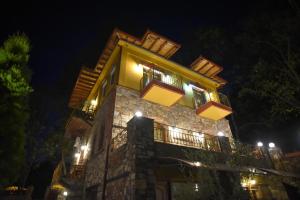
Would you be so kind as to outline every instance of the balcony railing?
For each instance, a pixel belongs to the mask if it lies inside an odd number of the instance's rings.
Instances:
[[[219,94],[220,103],[226,106],[231,107],[230,101],[229,100],[227,96],[221,93],[217,93]]]
[[[202,149],[212,151],[221,151],[218,139],[217,137],[189,130],[179,128],[175,128],[170,126],[158,123],[155,123],[154,132],[154,140],[157,142],[172,144],[176,145],[189,147]]]
[[[140,81],[140,87],[142,91],[149,83],[154,80],[162,83],[183,90],[182,79],[181,77],[175,74],[173,74],[169,72],[164,72],[153,67],[150,68],[144,71],[143,76],[141,80]]]
[[[81,164],[77,165],[72,165],[70,172],[70,178],[73,179],[80,179],[84,177],[84,173],[85,165]]]

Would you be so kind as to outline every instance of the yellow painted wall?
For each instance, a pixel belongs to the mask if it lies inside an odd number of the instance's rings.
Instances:
[[[122,85],[122,86],[136,90],[140,91],[140,81],[143,75],[143,68],[138,63],[151,63],[164,70],[169,71],[176,74],[181,76],[183,80],[183,87],[185,94],[178,102],[179,104],[184,105],[190,107],[194,107],[194,103],[193,92],[189,85],[190,82],[196,82],[209,90],[214,101],[219,102],[218,95],[216,91],[218,84],[211,80],[193,71],[173,62],[161,57],[141,48],[125,42],[123,41],[119,41],[119,45],[117,45],[109,59],[103,69],[100,75],[87,100],[90,101],[97,98],[98,94],[101,94],[101,88],[103,80],[107,80],[107,87],[106,94],[114,87],[108,83],[110,82],[109,78],[112,68],[112,64],[116,64],[116,84]],[[97,102],[100,103],[103,99],[98,97]]]
[[[126,46],[122,46],[121,61],[120,68],[119,81],[119,85],[136,90],[140,91],[140,81],[143,76],[143,68],[138,63],[153,63],[159,68],[166,70],[179,75],[183,78],[183,87],[185,94],[178,102],[179,104],[184,105],[190,107],[194,107],[193,90],[188,86],[190,82],[197,82],[206,88],[210,88],[211,94],[215,102],[219,102],[218,96],[216,92],[216,87],[212,87],[212,83],[206,85],[206,81],[200,78],[196,79],[194,77],[190,77],[182,75],[179,67],[175,68],[174,66],[172,67],[165,62],[164,62],[162,58],[159,60],[154,56],[146,55],[139,51],[135,51],[126,47]]]
[[[111,89],[118,83],[118,77],[120,61],[120,55],[121,50],[120,46],[117,46],[113,51],[110,57],[106,63],[103,69],[103,70],[97,80],[95,85],[92,90],[87,100],[90,101],[97,98],[97,100],[98,104],[104,99],[99,96],[98,99],[97,97],[99,93],[100,95],[101,93],[101,89],[103,80],[107,80],[107,85],[106,94],[108,94]],[[116,66],[115,77],[115,84],[113,85],[110,84],[110,73],[114,64]]]

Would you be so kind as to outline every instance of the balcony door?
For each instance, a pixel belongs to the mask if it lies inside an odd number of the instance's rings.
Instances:
[[[205,93],[205,91],[203,91],[193,88],[194,100],[195,105],[196,109],[200,107],[206,103],[207,101]]]

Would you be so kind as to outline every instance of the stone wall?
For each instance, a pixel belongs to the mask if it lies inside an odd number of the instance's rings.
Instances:
[[[208,134],[215,135],[221,130],[227,137],[232,138],[232,134],[230,128],[228,120],[224,119],[217,121],[206,119],[197,115],[196,114],[195,110],[189,107],[178,104],[168,107],[163,106],[144,100],[140,97],[140,92],[120,86],[117,86],[116,99],[114,115],[114,124],[122,126],[126,126],[126,123],[133,117],[135,112],[138,110],[142,112],[144,116],[153,119],[157,122],[180,128],[196,131]]]
[[[124,145],[116,150],[110,153],[109,162],[109,167],[107,179],[106,195],[106,199],[112,200],[115,199],[155,199],[155,180],[154,169],[155,161],[153,133],[153,119],[143,118],[133,118],[128,122],[127,129],[128,142]]]
[[[86,174],[85,179],[85,184],[88,192],[88,188],[94,187],[98,184],[97,195],[97,199],[102,199],[102,194],[105,178],[104,180],[107,152],[110,144],[111,138],[113,119],[115,96],[116,93],[115,90],[111,90],[101,107],[102,108],[98,110],[94,120],[90,135],[89,141],[90,151],[89,159],[87,162]],[[103,140],[102,145],[100,141],[101,135],[99,134],[103,134]],[[101,127],[104,126],[104,132],[101,132]]]

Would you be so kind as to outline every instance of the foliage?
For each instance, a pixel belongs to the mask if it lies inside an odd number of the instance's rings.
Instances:
[[[243,199],[247,197],[247,195],[241,186],[241,181],[242,177],[247,178],[252,178],[255,174],[251,171],[246,171],[242,168],[255,165],[258,161],[255,156],[252,146],[243,144],[236,141],[230,154],[219,153],[215,152],[200,150],[189,149],[183,151],[186,159],[194,163],[198,162],[198,167],[192,167],[188,165],[182,165],[181,170],[184,175],[187,182],[197,184],[198,186],[198,191],[194,192],[188,191],[194,188],[187,184],[181,188],[183,193],[190,193],[189,198],[192,199]],[[223,169],[225,167],[227,171]]]
[[[182,55],[178,60],[191,60],[196,58],[199,53],[208,58],[214,61],[225,68],[221,76],[228,80],[228,85],[222,90],[229,95],[233,108],[239,134],[243,140],[269,139],[269,131],[272,135],[287,124],[299,119],[300,115],[300,55],[299,51],[300,43],[299,37],[300,25],[300,15],[295,2],[291,1],[293,6],[289,8],[283,8],[279,10],[259,12],[254,15],[240,21],[234,29],[218,27],[208,27],[197,30],[191,35],[186,37],[190,39],[185,46],[189,46],[188,55]]]
[[[31,113],[29,121],[26,128],[26,143],[25,147],[26,151],[25,153],[26,157],[23,167],[22,175],[19,180],[24,187],[28,184],[28,179],[31,173],[39,168],[42,163],[47,161],[50,163],[55,164],[61,157],[60,151],[66,146],[64,138],[64,127],[66,119],[65,120],[64,115],[60,116],[54,116],[53,118],[51,111],[54,112],[63,104],[58,97],[55,96],[55,91],[46,90],[42,87],[37,89],[30,99],[30,107]],[[60,114],[64,113],[61,109]]]
[[[16,34],[11,36],[4,42],[2,47],[0,47],[0,92],[1,96],[0,101],[0,158],[1,161],[0,166],[0,188],[17,180],[24,158],[25,130],[26,123],[29,116],[28,105],[28,95],[32,90],[29,84],[30,78],[30,69],[26,66],[29,58],[30,43],[27,37],[23,34]]]

